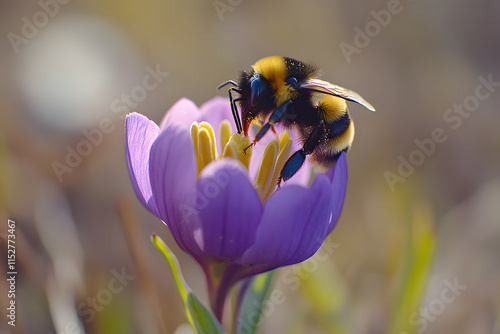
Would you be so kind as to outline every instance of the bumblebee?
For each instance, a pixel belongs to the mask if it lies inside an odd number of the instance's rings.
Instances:
[[[354,136],[354,126],[347,107],[346,101],[355,102],[374,112],[374,107],[355,92],[316,78],[320,72],[317,67],[291,58],[276,56],[272,56],[258,60],[250,70],[241,72],[238,82],[230,80],[220,85],[218,89],[228,85],[233,85],[228,90],[232,112],[238,132],[247,136],[250,124],[256,119],[261,120],[263,124],[249,147],[253,145],[261,139],[274,124],[281,123],[287,128],[293,127],[297,129],[301,138],[302,148],[291,155],[282,168],[278,182],[278,187],[282,180],[289,180],[300,168],[309,154],[316,162],[327,169],[334,164],[342,152],[347,151],[351,146]],[[241,110],[241,119],[237,107],[237,102]],[[234,98],[233,93],[239,93],[238,97]]]

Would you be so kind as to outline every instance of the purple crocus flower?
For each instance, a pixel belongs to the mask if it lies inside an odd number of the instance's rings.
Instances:
[[[337,163],[324,174],[317,174],[311,186],[307,186],[311,169],[307,164],[281,188],[276,190],[276,181],[282,166],[290,154],[301,144],[288,132],[276,126],[277,138],[271,132],[252,149],[243,154],[242,149],[248,145],[249,139],[234,133],[231,110],[227,99],[216,97],[199,108],[188,99],[181,99],[168,111],[160,126],[137,112],[127,115],[125,149],[129,172],[136,195],[143,205],[166,224],[180,247],[194,257],[201,265],[207,277],[211,306],[220,320],[226,295],[231,285],[240,279],[280,267],[301,262],[312,256],[318,249],[339,218],[344,201],[347,179],[347,167],[345,155],[341,155]]]

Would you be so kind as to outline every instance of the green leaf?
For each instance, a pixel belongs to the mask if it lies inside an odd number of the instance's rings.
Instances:
[[[249,285],[241,303],[238,319],[238,334],[253,334],[255,333],[262,315],[262,310],[267,297],[271,288],[271,283],[274,275],[274,271],[271,271],[255,276]]]
[[[210,334],[223,333],[221,326],[218,321],[210,310],[206,308],[195,294],[189,292],[187,296],[187,306],[191,315],[194,320],[194,327],[197,333]]]
[[[180,295],[184,306],[186,315],[191,325],[195,330],[197,334],[223,334],[224,332],[220,323],[210,309],[206,307],[196,295],[192,291],[187,284],[181,273],[180,266],[176,257],[161,238],[153,234],[152,239],[153,243],[165,257],[169,263]]]
[[[424,203],[416,207],[413,217],[413,221],[410,227],[407,253],[404,259],[406,266],[399,296],[399,300],[392,318],[389,333],[394,334],[407,333],[416,333],[417,329],[412,323],[411,318],[413,314],[417,314],[423,295],[425,292],[430,273],[435,248],[434,221],[433,212],[431,207],[428,203]]]

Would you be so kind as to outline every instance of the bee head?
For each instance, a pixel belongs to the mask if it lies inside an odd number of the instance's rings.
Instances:
[[[265,89],[265,85],[262,78],[259,73],[255,73],[250,79],[250,104],[252,108],[256,106],[258,101],[259,97]]]

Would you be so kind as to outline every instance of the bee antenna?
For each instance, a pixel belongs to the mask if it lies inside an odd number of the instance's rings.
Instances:
[[[217,90],[219,90],[224,87],[230,84],[237,87],[238,85],[235,81],[231,80],[229,80],[221,84],[217,87]]]

